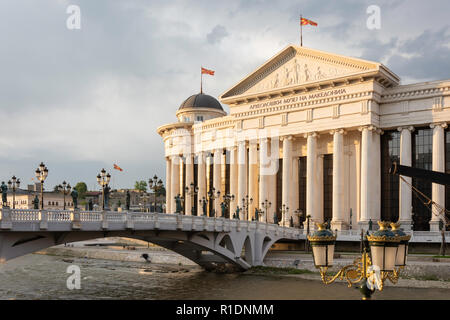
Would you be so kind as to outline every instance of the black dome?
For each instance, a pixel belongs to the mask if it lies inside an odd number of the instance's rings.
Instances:
[[[186,108],[207,108],[216,109],[222,111],[223,111],[223,109],[219,101],[213,97],[202,93],[198,93],[198,94],[193,95],[188,98],[180,105],[179,110]]]

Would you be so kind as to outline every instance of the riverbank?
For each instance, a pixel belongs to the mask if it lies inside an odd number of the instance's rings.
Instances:
[[[133,262],[145,262],[156,264],[187,267],[201,270],[201,268],[188,259],[178,254],[160,247],[152,246],[147,247],[139,243],[125,243],[119,244],[112,242],[94,246],[92,245],[58,246],[43,250],[36,253],[40,254],[73,258],[94,259]],[[407,265],[395,287],[420,288],[433,288],[450,289],[450,259],[437,259],[430,256],[411,255]],[[295,277],[307,280],[321,281],[320,276],[313,264],[312,255],[302,252],[269,252],[265,260],[266,268],[253,268],[245,272],[246,275]],[[330,271],[332,275],[341,267],[352,263],[357,256],[356,254],[342,254],[337,256],[334,267]],[[389,281],[386,286],[393,286]]]

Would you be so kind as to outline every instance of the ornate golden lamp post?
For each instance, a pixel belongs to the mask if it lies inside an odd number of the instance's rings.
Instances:
[[[378,222],[380,229],[367,237],[370,248],[370,254],[364,249],[362,256],[354,261],[352,265],[345,266],[332,276],[327,275],[328,268],[332,267],[336,236],[331,231],[326,229],[326,224],[316,224],[318,228],[308,239],[312,248],[315,266],[320,270],[322,281],[326,284],[330,284],[338,279],[347,281],[349,287],[356,283],[360,283],[360,291],[363,296],[363,300],[369,299],[376,289],[382,291],[385,280],[388,279],[395,285],[398,280],[400,271],[406,264],[408,243],[410,236],[405,234],[402,230],[398,228],[399,224],[391,223],[393,230],[388,230],[390,222]]]

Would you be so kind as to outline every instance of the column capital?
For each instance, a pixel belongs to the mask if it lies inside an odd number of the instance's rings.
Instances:
[[[430,125],[430,128],[434,129],[434,128],[438,127],[447,128],[448,126],[446,122],[439,122],[435,123],[431,123]]]
[[[262,138],[260,138],[260,143],[268,143],[269,139],[266,137]]]
[[[358,131],[362,132],[363,130],[372,131],[375,133],[379,134],[383,134],[385,132],[379,128],[373,125],[364,125],[366,126],[362,126],[358,128]]]
[[[280,139],[280,141],[289,140],[294,140],[294,137],[291,135],[284,135],[286,136],[281,136]]]
[[[308,138],[308,136],[317,137],[319,136],[318,132],[314,131],[312,132],[308,132],[303,134],[304,138]]]
[[[409,130],[411,133],[415,130],[414,126],[401,126],[396,129],[400,132],[402,132],[404,130]]]
[[[330,135],[334,135],[335,133],[340,134],[347,134],[347,131],[341,128],[339,129],[334,129],[329,131]]]

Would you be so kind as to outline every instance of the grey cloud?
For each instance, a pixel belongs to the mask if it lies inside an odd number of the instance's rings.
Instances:
[[[220,25],[216,25],[212,30],[211,32],[207,34],[207,39],[208,43],[213,44],[220,43],[225,37],[229,36],[229,34],[224,26]]]
[[[320,23],[318,28],[311,27],[305,32],[307,47],[374,60],[387,59],[389,67],[400,76],[438,78],[448,77],[448,51],[443,44],[449,37],[442,30],[449,7],[449,1],[424,2],[420,1],[377,1],[382,8],[383,29],[374,33],[365,28],[366,14],[364,9],[374,1],[316,1],[300,2],[295,0],[165,1],[161,0],[99,1],[77,0],[43,1],[8,0],[0,2],[0,115],[2,131],[0,138],[0,178],[5,179],[13,174],[26,178],[40,161],[49,163],[49,185],[63,180],[94,179],[98,170],[115,162],[126,170],[115,178],[116,185],[131,186],[135,180],[156,174],[165,177],[162,139],[155,133],[158,126],[175,121],[175,113],[179,105],[186,97],[199,91],[200,65],[216,69],[216,77],[204,77],[203,88],[207,93],[217,97],[287,45],[298,42],[300,13]],[[65,24],[67,4],[78,4],[82,10],[81,30],[68,31]],[[411,12],[419,15],[429,9],[426,28],[430,31],[421,38],[416,38],[423,32]],[[392,48],[404,52],[416,52],[419,56],[408,59],[392,54]],[[426,44],[427,51],[416,48]]]

